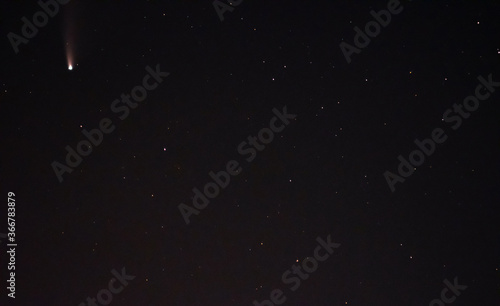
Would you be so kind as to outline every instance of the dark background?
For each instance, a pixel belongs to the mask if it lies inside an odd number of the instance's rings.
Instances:
[[[385,9],[388,1],[245,1],[219,19],[211,1],[73,1],[63,6],[57,15],[15,54],[6,36],[10,31],[20,35],[23,15],[30,19],[39,8],[35,1],[3,1],[0,5],[0,88],[1,138],[0,183],[2,194],[16,193],[16,300],[6,298],[7,260],[5,239],[1,245],[1,305],[77,305],[106,287],[114,268],[136,276],[124,290],[113,297],[112,305],[252,305],[252,301],[268,299],[273,288],[283,289],[288,305],[426,305],[440,296],[444,278],[468,286],[452,305],[500,305],[500,237],[498,225],[499,187],[499,89],[454,131],[441,120],[444,111],[473,93],[480,75],[500,81],[499,1],[401,1],[404,8],[348,65],[339,47],[341,40],[353,44],[354,26],[362,28],[372,19],[369,11]],[[192,216],[190,226],[185,224],[177,206],[181,203],[191,204],[192,189],[211,181],[208,172],[222,170],[232,158],[241,162],[242,172],[197,216]],[[93,130],[104,116],[112,119],[117,128],[70,174],[60,184],[50,165],[54,161],[64,162],[66,144],[74,148],[83,137],[81,127]],[[416,148],[412,141],[429,137],[433,128],[442,127],[449,137],[404,183],[399,183],[392,194],[382,174],[387,170],[396,173],[400,154],[406,157]],[[312,255],[318,237],[330,236],[341,245],[294,293],[280,281],[283,273],[299,260]],[[111,102],[141,83],[146,67],[158,65],[171,74],[122,122],[110,110]],[[236,152],[237,145],[269,124],[273,108],[283,109],[298,116],[249,164]],[[75,69],[68,71],[65,43],[71,43]],[[2,210],[0,233],[6,233],[7,200]]]

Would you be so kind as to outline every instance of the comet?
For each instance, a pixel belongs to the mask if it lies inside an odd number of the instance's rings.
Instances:
[[[72,70],[78,66],[76,63],[77,57],[75,52],[76,48],[75,35],[76,37],[75,28],[75,11],[74,7],[71,3],[64,7],[64,25],[63,30],[64,44],[66,56],[68,70]]]
[[[73,61],[74,57],[73,55],[73,51],[70,44],[67,41],[66,46],[66,56],[67,60],[68,70],[73,70]]]

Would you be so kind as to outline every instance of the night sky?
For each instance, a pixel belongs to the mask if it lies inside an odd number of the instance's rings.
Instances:
[[[181,305],[206,306],[232,305],[367,306],[500,305],[500,230],[499,225],[500,175],[500,29],[498,1],[395,1],[245,1],[115,1],[41,0],[48,13],[35,1],[2,1],[0,5],[1,51],[0,95],[1,133],[0,183],[3,200],[0,226],[1,290],[0,305],[133,305],[146,306]],[[8,281],[14,271],[15,282]]]

